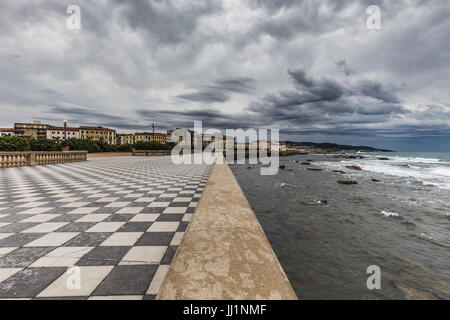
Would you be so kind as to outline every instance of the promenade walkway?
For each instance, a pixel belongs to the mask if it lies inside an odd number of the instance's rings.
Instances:
[[[200,197],[211,170],[211,165],[173,165],[169,157],[148,158],[136,157],[115,157],[111,158],[94,158],[86,162],[32,167],[0,169],[0,298],[48,299],[53,298],[100,299],[154,299],[158,293],[160,286]],[[80,281],[77,288],[77,274]]]

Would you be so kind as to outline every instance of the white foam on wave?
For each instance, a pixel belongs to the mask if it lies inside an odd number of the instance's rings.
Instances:
[[[385,175],[411,179],[421,181],[425,184],[429,184],[442,189],[450,190],[450,167],[444,164],[436,166],[435,162],[430,162],[431,165],[427,167],[420,167],[411,165],[405,166],[400,165],[397,163],[405,163],[404,158],[401,157],[402,161],[388,161],[367,159],[363,160],[346,160],[339,162],[324,162],[323,164],[333,170],[345,170],[350,174],[363,175],[371,172]],[[346,166],[357,165],[361,167],[364,171],[348,171]],[[424,158],[414,158],[417,159],[426,159]]]
[[[399,217],[399,214],[398,214],[394,212],[390,212],[384,210],[380,212],[382,213],[381,214],[385,216],[386,217]]]

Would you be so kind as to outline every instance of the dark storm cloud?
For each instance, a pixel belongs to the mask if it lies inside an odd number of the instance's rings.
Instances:
[[[248,93],[254,90],[253,84],[255,80],[249,77],[236,77],[234,78],[228,78],[216,80],[213,84],[205,86],[195,92],[191,93],[184,94],[176,96],[176,98],[184,100],[196,102],[213,103],[223,103],[229,101],[232,93],[238,93],[243,94]]]
[[[223,92],[219,92],[215,90],[205,90],[201,91],[177,96],[177,98],[184,100],[186,100],[196,102],[214,103],[216,102],[221,103],[225,102],[229,100],[229,96]]]
[[[329,125],[334,123],[359,124],[368,124],[379,123],[386,120],[386,117],[393,117],[406,114],[408,110],[401,106],[395,92],[379,83],[372,81],[362,80],[355,88],[350,85],[344,85],[330,78],[316,79],[307,75],[306,71],[302,69],[288,70],[288,74],[293,80],[296,90],[283,91],[266,95],[261,101],[255,102],[251,105],[251,111],[261,114],[261,118],[270,119],[279,122],[289,123],[293,126],[297,125],[314,124]]]
[[[355,74],[355,71],[350,68],[347,64],[347,62],[344,58],[344,60],[340,60],[336,62],[336,64],[340,71],[347,76],[351,76],[351,75]]]
[[[132,28],[138,31],[143,30],[150,36],[156,38],[159,42],[176,44],[186,41],[196,30],[198,20],[206,15],[217,13],[221,10],[221,2],[216,0],[210,0],[200,1],[180,7],[176,2],[171,0],[157,1],[136,1],[114,0],[115,3],[123,8],[123,18]]]
[[[341,0],[256,0],[242,1],[226,0],[167,1],[157,0],[135,1],[114,0],[106,1],[79,1],[82,17],[82,31],[68,31],[66,27],[66,7],[74,1],[64,0],[7,0],[0,3],[0,126],[11,126],[14,121],[48,120],[56,124],[66,118],[76,125],[103,125],[122,130],[145,130],[149,121],[155,119],[165,128],[192,126],[192,120],[203,120],[205,126],[220,128],[276,127],[298,139],[311,135],[325,135],[337,143],[341,137],[377,136],[382,140],[398,136],[418,137],[448,134],[450,119],[448,80],[450,76],[450,18],[450,3],[446,0]],[[367,6],[380,5],[382,12],[382,30],[372,32],[366,28]]]
[[[164,124],[164,129],[183,128],[192,128],[194,121],[202,121],[202,125],[206,128],[224,129],[241,128],[248,128],[257,126],[261,123],[257,121],[252,121],[252,115],[248,113],[244,114],[228,114],[212,109],[204,109],[182,110],[178,111],[170,110],[151,110],[139,109],[135,112],[143,117],[151,119],[165,119]]]

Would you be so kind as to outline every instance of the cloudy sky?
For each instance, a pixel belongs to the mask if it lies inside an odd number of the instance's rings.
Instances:
[[[157,120],[162,130],[177,127],[192,127],[194,120],[202,120],[204,127],[223,128],[279,128],[283,140],[326,142],[369,145],[405,151],[450,151],[450,2],[446,0],[363,0],[359,1],[315,0],[152,0],[121,1],[1,0],[0,8],[0,127],[10,127],[16,122],[39,120],[44,123],[59,124],[66,118],[71,125],[100,125],[114,128],[121,132],[146,130],[149,122]],[[68,30],[66,8],[71,4],[79,5],[81,12],[81,30]],[[371,30],[366,27],[368,5],[378,5],[381,9],[381,30]]]

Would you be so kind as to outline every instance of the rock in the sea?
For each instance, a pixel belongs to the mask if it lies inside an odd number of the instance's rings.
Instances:
[[[279,165],[279,169],[285,170],[286,168],[286,166],[285,165],[281,165],[280,167]]]
[[[334,170],[331,172],[341,174],[345,174],[345,172],[340,170]]]
[[[356,165],[352,165],[350,166],[346,166],[346,168],[353,170],[361,171],[362,169],[362,168]]]
[[[306,170],[315,171],[323,171],[323,169],[317,168],[309,168]]]
[[[386,161],[391,159],[390,158],[384,157],[379,157],[378,160]]]
[[[311,163],[307,162],[303,162],[300,164],[305,165],[311,165]]]
[[[374,182],[381,182],[381,180],[375,179],[370,179]]]
[[[339,180],[338,183],[344,185],[354,185],[359,184],[355,181],[351,180]]]

